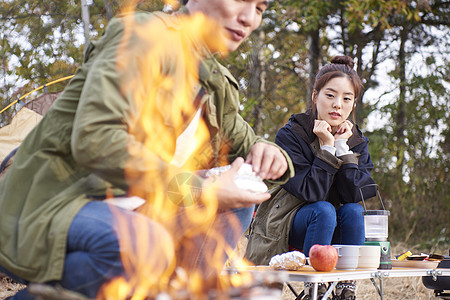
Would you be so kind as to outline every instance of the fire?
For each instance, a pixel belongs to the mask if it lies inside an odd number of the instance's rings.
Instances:
[[[104,299],[142,299],[153,298],[164,292],[175,298],[204,299],[208,290],[226,290],[232,285],[248,281],[244,276],[227,278],[220,275],[222,271],[224,250],[230,254],[233,250],[228,248],[221,234],[217,233],[213,223],[216,217],[218,205],[213,193],[197,200],[191,183],[199,179],[191,172],[205,167],[210,163],[212,151],[209,139],[209,130],[200,117],[194,135],[182,148],[185,161],[174,161],[174,154],[177,150],[177,139],[199,112],[200,107],[193,102],[200,89],[198,72],[201,59],[198,53],[198,45],[206,45],[209,49],[226,53],[219,26],[201,14],[180,17],[175,30],[170,30],[158,19],[143,22],[133,17],[124,18],[123,42],[119,48],[117,68],[123,76],[121,91],[125,97],[134,101],[130,130],[133,137],[128,144],[129,160],[126,167],[126,174],[131,194],[139,196],[148,202],[139,211],[154,222],[155,228],[148,233],[148,218],[137,218],[131,227],[125,222],[120,222],[119,234],[121,238],[122,260],[127,275],[116,279],[102,287],[98,297]],[[240,227],[234,216],[229,216],[228,223]],[[142,44],[132,43],[136,40],[144,41],[147,47],[138,49]],[[124,9],[132,11],[133,4]],[[175,190],[168,192],[170,186],[175,186]],[[133,246],[133,239],[138,240],[138,244]]]

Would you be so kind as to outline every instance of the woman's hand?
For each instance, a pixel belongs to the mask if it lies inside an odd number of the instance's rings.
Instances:
[[[335,140],[340,139],[348,139],[352,136],[352,132],[353,124],[348,120],[346,120],[338,126],[334,135],[334,138]]]
[[[326,121],[322,120],[315,120],[313,131],[319,139],[321,146],[326,145],[334,147],[334,144],[335,138],[332,133],[332,128]]]

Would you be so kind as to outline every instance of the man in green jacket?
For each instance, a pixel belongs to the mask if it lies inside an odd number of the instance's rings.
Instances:
[[[148,212],[156,206],[149,195],[154,195],[153,186],[141,182],[156,174],[176,174],[178,166],[186,163],[186,159],[178,156],[176,143],[189,129],[174,128],[167,116],[178,108],[160,102],[148,118],[164,126],[165,136],[155,132],[153,139],[171,140],[174,164],[169,162],[144,144],[140,125],[136,125],[137,106],[135,102],[136,90],[154,89],[157,95],[166,93],[168,88],[155,81],[140,82],[137,86],[134,80],[143,74],[138,70],[147,51],[156,48],[157,42],[144,41],[137,29],[151,22],[153,27],[161,30],[160,35],[176,33],[181,29],[181,19],[187,15],[201,14],[216,21],[227,51],[234,51],[259,25],[269,1],[263,0],[236,1],[232,0],[191,0],[179,12],[171,16],[161,13],[134,13],[111,20],[103,36],[97,41],[93,41],[87,50],[85,60],[63,93],[19,148],[13,164],[0,182],[0,270],[18,281],[59,284],[65,288],[94,298],[103,284],[129,270],[122,262],[122,238],[130,240],[134,247],[141,237],[123,236],[117,221],[144,224],[148,256],[161,257],[160,265],[149,271],[152,276],[164,276],[172,263],[177,241],[172,229],[157,223],[145,214],[119,208],[112,208],[106,201],[93,201],[113,195],[140,196],[146,199]],[[228,70],[217,62],[207,44],[193,40],[199,58],[198,79],[192,97],[196,110],[192,115],[184,116],[187,124],[200,125],[197,116],[206,124],[210,136],[208,162],[198,163],[199,169],[220,166],[224,161],[232,163],[230,171],[197,182],[203,203],[217,197],[217,220],[226,215],[236,215],[241,224],[238,234],[242,234],[250,222],[254,205],[266,200],[271,196],[267,193],[253,193],[237,188],[233,180],[243,162],[251,163],[254,170],[261,178],[283,183],[293,175],[292,163],[286,153],[277,146],[258,137],[238,113],[239,105],[238,84]],[[174,40],[162,57],[157,57],[161,72],[182,80],[186,74],[178,63],[180,59],[171,49],[183,48],[182,41]],[[29,299],[30,295],[26,289],[14,295],[13,299]],[[236,239],[225,236],[230,248],[235,247]],[[225,221],[218,231],[226,235],[227,230]],[[124,25],[131,22],[134,26],[131,31]],[[150,157],[152,163],[146,163],[144,157]],[[224,148],[228,150],[224,159]]]

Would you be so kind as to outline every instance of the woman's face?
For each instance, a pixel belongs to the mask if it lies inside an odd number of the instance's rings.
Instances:
[[[355,100],[354,88],[350,80],[346,77],[335,77],[327,82],[323,88],[317,93],[313,93],[313,103],[315,99],[317,110],[318,120],[324,120],[332,126],[332,127],[337,126],[344,122],[349,116],[353,109]]]

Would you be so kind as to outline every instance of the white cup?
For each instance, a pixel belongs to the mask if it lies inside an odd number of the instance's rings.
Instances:
[[[359,247],[361,246],[355,245],[332,245],[337,249],[338,253],[338,260],[335,268],[339,270],[354,270],[356,269],[358,265],[359,255]]]
[[[376,269],[379,267],[380,263],[381,251],[380,246],[374,245],[364,245],[359,247],[359,253],[358,268],[363,268]]]

